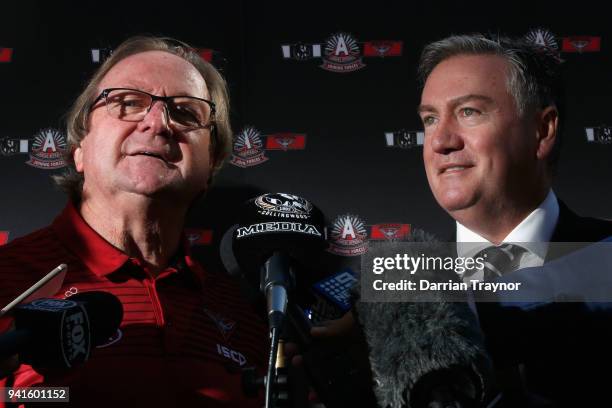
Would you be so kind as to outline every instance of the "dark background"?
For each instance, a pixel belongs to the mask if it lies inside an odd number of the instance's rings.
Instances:
[[[32,139],[41,128],[64,128],[63,116],[98,64],[91,62],[91,48],[113,48],[132,34],[170,35],[198,47],[214,49],[231,89],[234,131],[251,124],[264,135],[279,132],[306,133],[306,150],[266,151],[267,162],[244,169],[227,164],[206,201],[196,207],[188,225],[197,228],[212,228],[215,243],[231,220],[233,206],[261,191],[291,192],[310,199],[323,210],[330,222],[343,213],[356,214],[368,225],[388,222],[407,223],[448,238],[455,227],[451,219],[437,205],[429,189],[422,164],[421,148],[388,148],[383,133],[402,129],[421,130],[416,110],[419,99],[415,76],[418,57],[425,44],[454,33],[486,32],[522,36],[536,28],[546,28],[556,35],[560,47],[562,37],[577,35],[601,36],[601,51],[593,53],[561,53],[566,62],[567,114],[560,165],[554,191],[580,214],[612,218],[611,169],[612,144],[587,143],[585,127],[612,125],[610,104],[612,61],[608,45],[612,39],[608,13],[599,2],[581,2],[570,7],[557,2],[505,3],[481,2],[361,2],[251,2],[247,1],[199,2],[20,2],[0,5],[2,20],[0,27],[0,46],[14,49],[11,63],[0,63],[0,138]],[[53,185],[50,176],[63,170],[41,170],[27,165],[28,154],[0,156],[0,231],[9,231],[11,240],[48,224],[66,203],[66,196]],[[403,40],[402,57],[364,58],[365,68],[355,72],[335,73],[320,69],[321,59],[299,61],[282,58],[281,45],[301,42],[323,44],[334,33],[347,32],[360,42],[375,40]]]

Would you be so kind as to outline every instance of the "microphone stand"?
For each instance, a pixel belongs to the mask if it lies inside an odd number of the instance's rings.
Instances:
[[[291,284],[290,280],[291,272],[289,256],[283,252],[274,251],[272,256],[268,259],[262,268],[261,273],[261,282],[260,289],[266,295],[270,333],[270,351],[267,374],[265,380],[265,408],[273,408],[278,400],[288,400],[288,394],[285,390],[283,393],[280,389],[282,385],[286,388],[288,380],[286,374],[279,376],[279,367],[277,367],[278,356],[284,352],[281,346],[279,349],[279,336],[283,326],[285,314],[287,308],[288,300],[287,292]],[[284,359],[282,355],[280,359],[284,365]]]

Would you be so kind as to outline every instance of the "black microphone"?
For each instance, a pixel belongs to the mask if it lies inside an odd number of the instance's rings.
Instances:
[[[362,326],[369,349],[369,359],[375,383],[375,393],[380,407],[478,407],[485,401],[490,384],[489,379],[492,374],[492,368],[485,349],[483,337],[475,315],[467,303],[467,296],[460,299],[443,291],[428,292],[426,301],[423,292],[415,291],[402,291],[403,302],[367,302],[359,300],[355,307],[358,320]],[[378,245],[371,245],[362,265],[377,257],[394,258],[399,253],[418,259],[423,253],[454,256],[431,235],[419,230],[414,230],[408,240],[419,244],[419,248],[399,242],[389,242]],[[425,279],[431,282],[461,282],[454,271],[426,271],[420,270],[413,274],[403,273],[401,277],[419,286],[419,281]],[[372,273],[372,270],[362,270],[362,274]],[[358,293],[361,287],[357,286],[353,289]]]
[[[289,298],[296,286],[307,287],[312,276],[299,272],[310,257],[326,246],[323,214],[308,200],[293,194],[281,193],[267,193],[247,201],[240,207],[238,224],[233,230],[230,246],[227,237],[222,244],[221,252],[230,271],[240,269],[253,286],[257,286],[266,297],[271,346],[265,385],[266,390],[265,407],[270,407],[277,398],[285,398],[284,393],[275,391],[274,387],[278,385],[275,374],[280,331],[283,326]],[[298,280],[305,282],[296,285]]]
[[[0,336],[0,360],[18,353],[20,362],[38,367],[58,369],[72,368],[85,362],[89,358],[92,346],[103,344],[118,328],[122,318],[123,310],[120,302],[114,295],[104,292],[85,292],[66,299],[44,298],[14,308],[13,313],[16,329]]]
[[[270,327],[279,327],[286,304],[288,293],[297,287],[306,288],[311,286],[314,277],[307,273],[300,273],[313,255],[326,247],[324,224],[324,218],[320,210],[304,198],[292,194],[282,193],[268,193],[244,202],[240,210],[238,225],[233,229],[232,240],[232,247],[237,265],[253,286],[258,286],[265,295],[268,303],[268,315]],[[223,263],[228,264],[226,255]],[[227,269],[236,269],[234,265]]]

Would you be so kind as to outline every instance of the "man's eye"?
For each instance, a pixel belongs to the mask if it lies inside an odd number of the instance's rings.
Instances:
[[[423,125],[426,127],[434,124],[436,120],[437,119],[433,116],[426,116],[422,118]]]
[[[471,108],[467,107],[469,108],[462,108],[461,111],[462,116],[466,117],[470,117],[477,116],[480,112],[475,109]]]

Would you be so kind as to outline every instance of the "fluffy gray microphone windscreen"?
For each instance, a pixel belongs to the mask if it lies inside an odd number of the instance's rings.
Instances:
[[[355,308],[358,320],[362,327],[369,347],[369,358],[374,378],[376,396],[381,407],[414,407],[420,405],[415,401],[417,389],[427,393],[430,385],[434,387],[441,382],[446,386],[474,401],[484,401],[491,369],[484,345],[484,341],[475,316],[468,304],[466,294],[449,296],[443,291],[416,291],[402,292],[402,301],[366,301],[362,298],[356,301]],[[426,253],[433,256],[455,256],[449,253],[449,245],[437,242],[432,235],[416,229],[407,241],[422,243],[417,250],[404,242],[385,242],[378,245],[371,245],[362,265],[367,265],[367,259],[396,257],[397,254],[419,257]],[[454,271],[432,271],[418,270],[414,274],[406,273],[401,277],[417,284],[423,279],[433,282],[461,281]],[[361,292],[359,284],[365,284],[363,279],[353,290],[357,298]],[[372,272],[362,269],[361,275]]]

